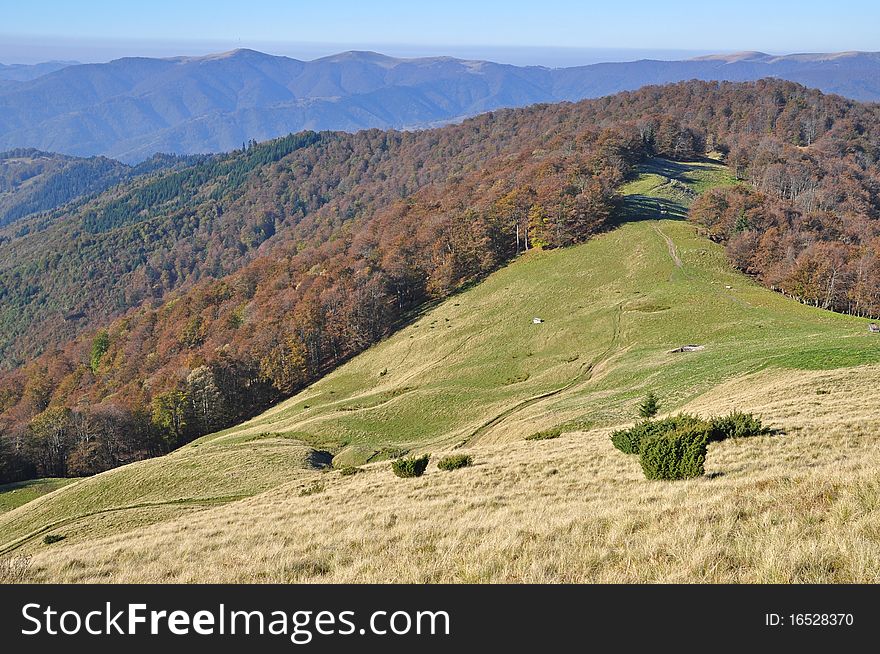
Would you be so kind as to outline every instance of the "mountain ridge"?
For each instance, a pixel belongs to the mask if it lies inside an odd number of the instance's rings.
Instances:
[[[777,77],[862,101],[880,100],[880,54],[868,52],[778,55],[750,52],[674,61],[644,59],[631,62],[611,62],[564,68],[524,66],[449,57],[397,58],[370,51],[348,51],[309,61],[267,54],[249,48],[205,55],[166,58],[126,57],[106,63],[68,66],[32,80],[0,84],[0,150],[24,146],[79,156],[103,155],[133,164],[158,152],[193,154],[233,150],[251,139],[260,141],[303,130],[415,129],[439,125],[496,109],[599,97],[648,85],[690,80],[752,81],[764,77]]]
[[[56,71],[72,65],[80,65],[79,61],[67,61],[53,60],[34,64],[5,64],[0,61],[0,80],[15,82],[28,81]]]

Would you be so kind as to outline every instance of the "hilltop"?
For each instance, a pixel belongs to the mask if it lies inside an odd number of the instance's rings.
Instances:
[[[866,321],[809,307],[766,289],[729,267],[720,246],[701,237],[682,217],[695,192],[734,183],[724,168],[709,161],[671,166],[656,159],[641,166],[638,177],[621,189],[628,208],[621,226],[582,245],[561,250],[527,253],[483,281],[424,311],[402,329],[280,405],[235,428],[206,436],[171,454],[80,480],[0,516],[3,554],[33,553],[32,578],[43,581],[759,581],[791,582],[874,581],[880,553],[869,536],[877,497],[874,405],[880,370],[880,339],[866,332]],[[646,482],[635,463],[610,447],[608,427],[629,421],[646,389],[656,390],[668,412],[683,409],[708,415],[736,408],[758,412],[783,434],[713,444],[705,478],[683,482]],[[477,466],[444,474],[432,467],[421,480],[397,480],[381,459],[402,451],[471,452]],[[374,460],[352,477],[327,470],[331,453],[337,465]],[[523,436],[555,426],[561,437],[527,442]],[[705,346],[698,352],[672,353],[689,342]],[[61,542],[43,544],[47,535],[65,536]]]

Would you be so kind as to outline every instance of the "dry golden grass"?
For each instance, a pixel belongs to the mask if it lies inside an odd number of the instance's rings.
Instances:
[[[785,435],[727,441],[710,446],[706,477],[682,482],[649,482],[643,478],[637,460],[612,449],[607,429],[567,434],[557,439],[471,447],[476,466],[445,474],[432,464],[423,478],[403,480],[393,476],[387,463],[364,466],[365,472],[351,476],[317,472],[256,496],[111,537],[58,546],[34,555],[29,579],[44,582],[328,582],[880,582],[880,365],[830,371],[769,370],[728,382],[688,405],[689,410],[714,413],[736,407],[761,412],[766,422],[786,429]],[[317,479],[325,490],[301,495]]]
[[[0,515],[0,557],[43,550],[42,538],[48,534],[63,535],[65,545],[84,542],[188,515],[206,508],[258,494],[300,477],[309,477],[315,470],[309,459],[313,451],[295,440],[269,437],[214,446],[182,448],[166,456],[135,463],[82,479]]]

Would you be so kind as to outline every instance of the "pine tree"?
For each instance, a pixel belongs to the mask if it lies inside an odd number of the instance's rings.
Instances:
[[[97,373],[100,364],[103,357],[109,349],[110,341],[108,332],[103,330],[98,333],[93,341],[90,359],[90,367],[93,373]]]
[[[654,417],[658,413],[660,406],[658,399],[653,391],[649,391],[645,398],[639,406],[638,409],[639,414],[642,418],[649,419]]]

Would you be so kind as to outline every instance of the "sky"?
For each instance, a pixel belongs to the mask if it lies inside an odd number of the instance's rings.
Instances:
[[[880,3],[875,0],[738,0],[734,2],[633,0],[619,1],[532,0],[528,2],[488,0],[311,0],[153,0],[137,2],[98,0],[0,0],[0,63],[26,63],[50,60],[104,61],[126,55],[159,56],[203,54],[243,47],[307,59],[350,49],[371,49],[397,56],[451,55],[520,64],[569,65],[606,60],[630,60],[646,57],[675,59],[715,52],[758,50],[774,54],[855,50],[880,50]]]

